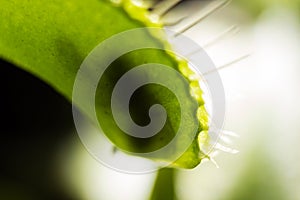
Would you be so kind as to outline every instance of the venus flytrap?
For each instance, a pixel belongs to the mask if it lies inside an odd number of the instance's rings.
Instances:
[[[175,1],[158,11],[159,4],[155,4],[153,12],[149,11],[150,4],[145,4],[141,1],[119,0],[115,1],[95,0],[82,1],[78,0],[56,1],[41,1],[37,2],[16,0],[8,1],[2,0],[0,10],[0,54],[1,58],[10,61],[19,67],[42,79],[71,101],[74,81],[80,65],[84,59],[95,46],[110,37],[124,31],[144,27],[163,27],[160,16],[180,1]],[[110,102],[111,94],[116,83],[123,74],[139,65],[147,63],[158,63],[166,65],[179,72],[185,78],[168,80],[168,75],[164,75],[166,81],[176,85],[180,94],[184,97],[183,101],[187,102],[189,109],[183,111],[190,114],[184,119],[189,122],[186,128],[187,134],[196,128],[197,132],[190,146],[182,156],[172,163],[171,167],[188,168],[194,168],[205,158],[210,157],[202,151],[201,147],[209,144],[208,127],[208,115],[206,111],[197,73],[191,69],[185,60],[169,52],[150,49],[143,49],[134,51],[120,57],[112,63],[97,87],[96,102],[95,106],[98,118],[102,120],[101,124],[104,128],[104,132],[116,147],[122,151],[144,152],[153,151],[162,147],[169,143],[175,135],[180,123],[180,107],[176,98],[170,91],[156,85],[148,85],[139,90],[132,100],[131,111],[133,120],[140,125],[145,125],[149,123],[148,110],[153,104],[160,104],[165,108],[168,114],[168,118],[164,127],[155,137],[142,141],[136,138],[126,135],[116,124],[112,115]],[[132,39],[151,44],[160,48],[165,48],[171,45],[155,32],[146,32]],[[207,16],[214,10],[224,5],[225,0],[205,12],[201,19],[197,18],[181,30],[186,31],[195,23]],[[91,112],[85,106],[73,101],[83,113],[89,116]],[[167,156],[158,156],[149,158],[159,162],[170,162]],[[98,103],[97,99],[102,99],[105,103]]]
[[[199,84],[201,77],[197,71],[190,67],[186,59],[179,57],[174,52],[154,49],[140,49],[121,56],[114,61],[105,72],[98,84],[95,99],[95,107],[97,116],[105,134],[109,138],[115,149],[125,152],[136,152],[141,153],[154,151],[167,145],[174,137],[181,122],[179,115],[183,112],[189,113],[184,119],[186,123],[185,127],[187,136],[192,136],[191,132],[196,131],[189,146],[177,160],[173,160],[172,155],[178,153],[176,148],[164,155],[158,155],[150,157],[144,157],[159,163],[172,162],[169,167],[190,169],[196,167],[204,158],[214,161],[211,157],[214,153],[212,147],[224,151],[231,151],[220,145],[214,146],[216,141],[209,135],[209,117],[204,104],[203,92]],[[181,2],[180,0],[154,1],[122,0],[94,0],[38,1],[34,2],[17,0],[8,1],[0,0],[1,4],[0,11],[0,57],[8,61],[42,79],[71,101],[74,88],[74,82],[80,66],[95,46],[113,36],[119,33],[137,28],[151,27],[162,28],[165,24],[161,19],[171,8]],[[165,65],[179,72],[182,76],[173,80],[168,74],[160,74],[156,76],[164,78],[166,82],[177,86],[177,91],[183,98],[179,100],[186,102],[188,109],[182,110],[175,95],[169,89],[156,85],[146,85],[140,88],[133,94],[129,108],[132,119],[136,124],[143,126],[149,124],[149,108],[155,104],[163,105],[167,112],[167,120],[162,130],[153,137],[144,139],[129,136],[120,129],[116,123],[111,108],[111,98],[113,90],[117,82],[124,74],[140,65],[148,63],[157,63]],[[175,199],[174,179],[175,169],[164,169],[159,171],[158,176],[151,199]],[[149,44],[162,49],[172,49],[172,45],[167,41],[167,37],[164,33],[148,30],[136,36],[132,36],[132,40],[145,44]],[[192,21],[179,29],[183,33],[214,11],[224,5],[226,1],[214,4],[199,16],[195,15]],[[74,104],[87,116],[91,118],[91,110],[83,104],[75,101]],[[124,41],[119,45],[130,45],[130,41]],[[150,70],[149,75],[157,73]],[[215,42],[210,40],[209,45]],[[137,76],[132,80],[141,78]],[[93,75],[93,69],[89,73]],[[177,146],[182,145],[178,141]],[[230,32],[232,28],[224,33]],[[179,36],[176,34],[171,37]]]

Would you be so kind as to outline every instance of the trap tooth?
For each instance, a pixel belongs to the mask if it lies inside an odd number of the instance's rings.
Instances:
[[[200,106],[197,111],[197,117],[203,130],[208,130],[209,126],[208,128],[208,114],[204,106],[205,105],[201,106]]]

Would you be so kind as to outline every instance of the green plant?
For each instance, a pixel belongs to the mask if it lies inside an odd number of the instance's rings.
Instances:
[[[149,21],[144,15],[148,12],[142,8],[134,6],[128,1],[123,1],[123,7],[117,7],[106,1],[92,0],[85,1],[77,0],[57,1],[26,1],[16,0],[8,1],[2,0],[0,10],[0,57],[33,74],[46,82],[71,101],[74,81],[78,70],[83,60],[95,46],[109,37],[121,32],[135,28],[151,26],[161,27],[161,23]],[[188,133],[196,128],[198,134],[193,138],[193,142],[184,154],[173,163],[172,167],[191,168],[197,166],[206,155],[199,149],[198,135],[202,130],[207,130],[207,115],[203,107],[202,92],[197,82],[190,81],[188,77],[192,72],[184,61],[179,61],[167,52],[150,49],[145,49],[125,54],[113,63],[103,79],[99,82],[96,99],[103,98],[109,100],[113,87],[118,79],[123,73],[136,66],[145,63],[157,62],[171,67],[184,75],[186,79],[166,80],[175,84],[190,108],[184,111],[189,113],[185,119],[189,124],[185,127]],[[167,90],[156,85],[149,85],[141,90],[136,99],[132,110],[134,119],[143,125],[149,121],[144,112],[153,104],[158,103],[164,106],[168,112],[168,119],[164,129],[160,132],[159,136],[141,143],[140,140],[127,136],[120,131],[114,122],[111,114],[109,101],[103,104],[96,104],[97,113],[99,118],[104,119],[102,123],[105,131],[116,146],[121,149],[139,152],[151,151],[165,145],[172,139],[178,128],[180,109],[177,99]],[[141,37],[135,39],[151,43],[162,49],[166,41],[161,41],[146,31]],[[76,104],[88,117],[90,112],[84,106]],[[168,157],[155,157],[154,160],[170,161]],[[190,94],[191,88],[196,90],[196,98]],[[199,114],[199,105],[202,113]]]

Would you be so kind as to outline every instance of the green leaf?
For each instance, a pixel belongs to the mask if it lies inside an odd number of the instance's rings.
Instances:
[[[107,1],[93,0],[67,0],[63,1],[55,0],[50,1],[10,0],[0,0],[0,57],[13,63],[23,69],[42,79],[71,101],[74,81],[79,67],[89,52],[101,42],[113,35],[133,28],[144,27],[145,24],[132,19],[122,8],[116,7]],[[142,88],[135,95],[131,104],[131,112],[133,120],[139,124],[147,124],[149,120],[146,110],[155,103],[161,104],[168,111],[168,119],[163,129],[154,137],[143,141],[129,136],[119,129],[112,117],[110,105],[111,92],[116,82],[122,74],[138,65],[146,63],[161,63],[178,70],[178,64],[176,60],[164,51],[144,49],[126,54],[115,61],[109,68],[99,83],[96,97],[96,110],[102,127],[105,133],[116,146],[122,150],[137,152],[145,152],[158,149],[170,142],[178,129],[180,121],[179,117],[181,112],[187,113],[185,119],[187,123],[186,130],[187,138],[195,128],[199,133],[202,129],[198,122],[197,116],[198,102],[190,95],[189,81],[182,78],[169,80],[167,75],[161,75],[168,81],[178,86],[178,91],[184,99],[188,108],[184,111],[180,109],[177,98],[167,90],[157,85],[149,85]],[[193,168],[201,162],[201,155],[196,134],[194,141],[186,152],[175,162],[174,166],[186,168]],[[152,43],[159,47],[163,44],[146,32],[138,39]],[[170,161],[170,155],[176,153],[176,147],[172,151],[162,156],[151,157],[151,159],[162,161]],[[76,105],[87,115],[91,114],[83,105]]]

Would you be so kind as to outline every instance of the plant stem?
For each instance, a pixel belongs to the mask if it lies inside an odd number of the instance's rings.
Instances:
[[[151,196],[150,200],[176,200],[175,187],[175,169],[169,168],[164,168],[159,170],[157,176],[153,190]]]

